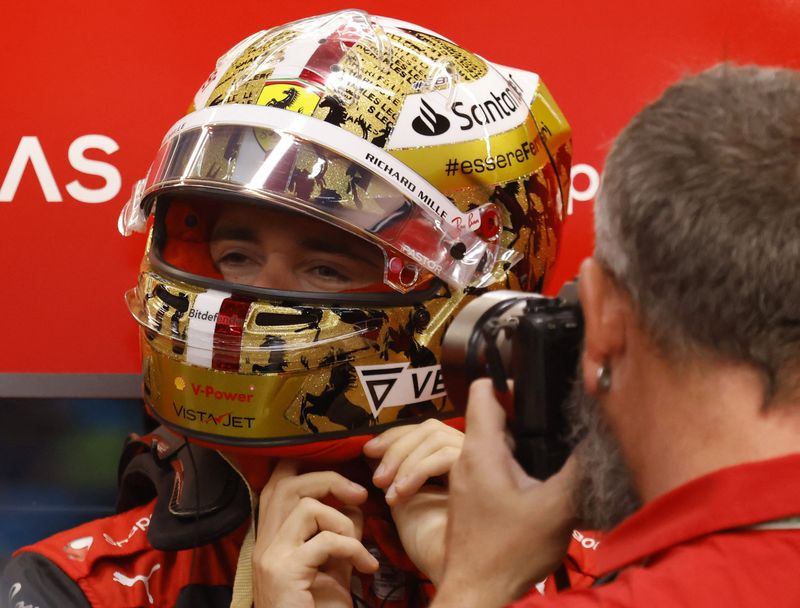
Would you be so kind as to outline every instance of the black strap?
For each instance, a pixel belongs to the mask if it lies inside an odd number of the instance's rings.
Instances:
[[[568,573],[565,565],[562,563],[557,570],[553,573],[556,589],[560,592],[571,587]]]

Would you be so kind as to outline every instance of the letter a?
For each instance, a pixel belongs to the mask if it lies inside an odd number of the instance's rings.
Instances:
[[[59,202],[63,200],[38,139],[35,135],[22,137],[0,190],[0,202],[9,202],[13,200],[26,167],[29,161],[33,167],[47,202]]]

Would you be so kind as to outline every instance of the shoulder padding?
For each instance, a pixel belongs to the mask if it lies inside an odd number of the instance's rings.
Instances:
[[[215,451],[192,444],[162,426],[146,436],[132,435],[123,453],[119,468],[119,494],[116,509],[120,512],[145,503],[157,497],[147,538],[154,548],[162,550],[180,550],[209,543],[237,529],[250,514],[250,499],[247,487],[237,472]]]
[[[15,608],[21,606],[43,608],[90,608],[90,604],[76,582],[72,580],[54,563],[45,557],[36,553],[24,552],[13,558],[6,566],[0,578],[0,607]]]

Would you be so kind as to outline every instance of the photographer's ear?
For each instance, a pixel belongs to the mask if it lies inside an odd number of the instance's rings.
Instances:
[[[629,304],[611,276],[600,263],[590,257],[583,261],[580,270],[578,285],[579,289],[579,296],[583,312],[585,325],[584,348],[582,358],[582,366],[585,390],[591,394],[595,394],[608,390],[598,386],[598,370],[613,364],[614,359],[623,353],[626,345],[625,332],[625,318]]]

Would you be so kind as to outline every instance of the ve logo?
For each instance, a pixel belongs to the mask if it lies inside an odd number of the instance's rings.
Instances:
[[[446,116],[437,113],[424,99],[421,99],[420,115],[414,118],[412,122],[412,127],[416,133],[426,136],[431,136],[440,135],[446,132],[450,126],[450,122]]]
[[[440,365],[416,368],[409,368],[409,362],[404,363],[372,365],[368,366],[356,366],[356,371],[368,400],[373,416],[377,418],[381,410],[388,407],[400,407],[410,404],[425,401],[446,396]]]

